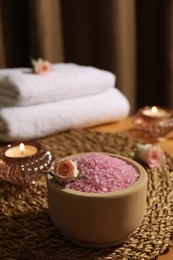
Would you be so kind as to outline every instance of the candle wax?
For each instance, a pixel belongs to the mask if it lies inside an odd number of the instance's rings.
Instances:
[[[152,111],[152,109],[150,108],[148,108],[143,111],[143,115],[145,115],[151,117],[169,117],[170,115],[170,113],[163,109],[158,108],[157,111]]]
[[[15,146],[10,148],[6,150],[5,155],[6,157],[15,158],[22,158],[27,157],[33,155],[37,153],[37,147],[30,145],[25,145],[25,147],[24,151],[20,151],[19,146]]]

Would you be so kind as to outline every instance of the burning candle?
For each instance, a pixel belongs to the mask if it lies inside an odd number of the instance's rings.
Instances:
[[[132,120],[133,120],[134,125],[137,129],[142,131],[147,136],[158,138],[163,137],[171,131],[173,130],[173,110],[172,110],[168,108],[157,106],[159,107],[153,106],[147,106],[140,108]]]
[[[23,143],[15,144],[10,144],[3,148],[0,153],[0,179],[17,185],[23,186],[27,186],[33,184],[41,178],[41,172],[46,172],[49,170],[53,160],[54,160],[54,156],[46,149],[40,144],[36,142],[29,141],[24,144]]]
[[[142,113],[143,113],[143,115],[150,117],[158,118],[159,117],[166,118],[164,117],[169,117],[170,115],[170,113],[162,108],[159,108],[155,106],[151,107],[145,107]]]
[[[36,146],[30,145],[25,145],[22,143],[18,146],[14,146],[10,148],[5,151],[5,155],[6,157],[15,158],[22,158],[30,156],[36,154],[38,149],[37,148]]]

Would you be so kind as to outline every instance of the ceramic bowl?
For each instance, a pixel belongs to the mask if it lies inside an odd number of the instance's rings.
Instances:
[[[134,184],[124,189],[118,191],[101,193],[93,193],[81,192],[65,188],[59,184],[54,178],[50,177],[47,178],[49,212],[51,220],[55,226],[63,235],[67,239],[73,243],[83,247],[96,248],[104,248],[118,245],[125,241],[129,236],[133,232],[140,226],[144,217],[146,210],[147,173],[143,167],[135,161],[123,156],[108,154],[126,161],[136,167],[139,172],[139,178]],[[70,159],[78,154],[64,158],[66,159]]]

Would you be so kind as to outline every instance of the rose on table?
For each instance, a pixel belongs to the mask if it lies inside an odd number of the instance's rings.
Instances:
[[[165,155],[159,144],[152,144],[154,145],[147,143],[145,144],[137,143],[135,149],[129,154],[136,160],[138,160],[144,162],[148,167],[152,169],[155,168],[159,168],[161,165],[165,157]]]

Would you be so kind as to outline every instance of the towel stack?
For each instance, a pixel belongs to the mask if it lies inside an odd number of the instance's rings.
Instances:
[[[71,129],[88,127],[121,119],[128,115],[130,107],[127,99],[115,86],[115,75],[110,72],[87,66],[82,66],[70,63],[61,63],[57,64],[53,64],[53,70],[48,74],[44,75],[40,75],[32,73],[31,69],[24,68],[14,69],[0,69],[0,141],[11,141],[28,140],[42,137],[66,130]]]

